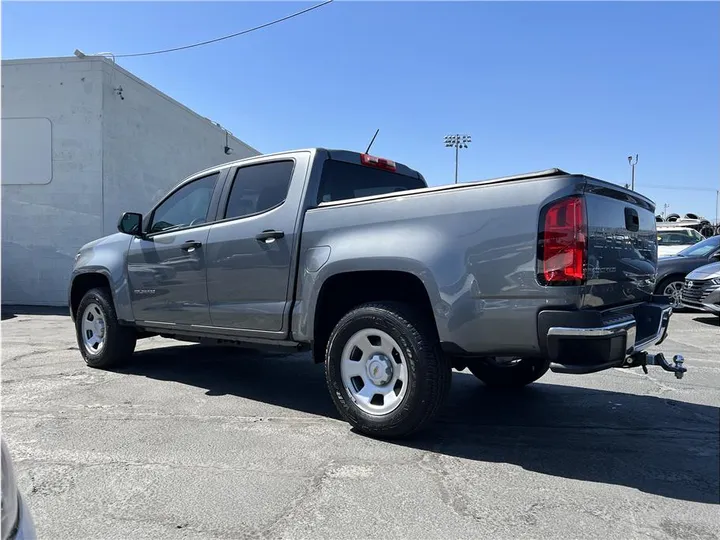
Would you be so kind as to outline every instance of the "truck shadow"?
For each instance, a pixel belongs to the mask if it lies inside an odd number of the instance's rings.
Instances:
[[[3,305],[0,311],[2,321],[12,319],[18,316],[30,315],[33,316],[65,316],[69,317],[69,312],[67,307],[28,306],[20,305]]]
[[[720,327],[720,317],[716,316],[701,316],[696,318],[695,316],[694,321],[704,324],[712,326],[716,326]]]
[[[720,505],[720,409],[666,398],[538,382],[519,391],[505,392],[488,389],[471,375],[462,373],[454,376],[452,396],[439,421],[427,432],[420,434],[413,445],[438,453],[480,461],[515,464],[527,470],[570,479],[627,486],[648,493],[676,499]],[[578,377],[566,376],[567,384],[581,383]]]
[[[720,408],[656,397],[538,382],[517,392],[491,391],[468,373],[455,373],[450,398],[437,423],[428,430],[410,439],[389,443],[476,461],[515,464],[527,470],[563,478],[626,486],[648,493],[676,499],[720,505]],[[325,386],[323,366],[312,364],[307,354],[288,355],[190,345],[139,351],[131,364],[118,371],[164,381],[172,381],[207,389],[207,395],[231,395],[331,418],[339,418]],[[573,384],[577,378],[567,375],[567,384]]]

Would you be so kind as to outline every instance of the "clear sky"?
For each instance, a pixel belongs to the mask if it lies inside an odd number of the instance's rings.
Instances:
[[[203,47],[162,55],[118,60],[119,64],[204,116],[211,118],[263,153],[317,145],[363,151],[377,127],[381,129],[371,152],[416,167],[432,185],[453,182],[454,151],[443,146],[444,134],[469,133],[474,139],[469,149],[460,151],[460,181],[466,181],[554,167],[589,174],[618,183],[629,182],[628,154],[639,153],[636,188],[673,212],[694,212],[715,217],[715,189],[720,188],[720,4],[716,2],[556,2],[336,2],[258,32]],[[179,46],[227,34],[260,24],[312,5],[304,2],[124,2],[71,3],[2,2],[2,58],[69,56],[76,47],[88,54],[105,51],[122,54]],[[646,186],[683,185],[695,189],[669,191]]]

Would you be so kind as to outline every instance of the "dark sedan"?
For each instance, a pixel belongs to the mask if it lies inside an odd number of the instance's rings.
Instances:
[[[682,309],[681,296],[682,288],[687,274],[700,267],[720,260],[720,235],[708,238],[681,251],[676,256],[659,259],[655,292],[670,297],[674,309]]]

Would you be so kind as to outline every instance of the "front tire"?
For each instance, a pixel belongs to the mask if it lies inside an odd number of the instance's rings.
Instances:
[[[75,318],[76,334],[79,349],[87,365],[93,368],[106,369],[117,366],[126,360],[133,354],[136,344],[137,337],[134,329],[119,324],[110,293],[106,288],[93,288],[84,295],[78,307]]]
[[[683,307],[681,300],[681,291],[685,280],[677,277],[669,277],[660,282],[656,288],[655,294],[662,295],[669,297],[674,312],[675,311],[681,311]]]
[[[361,433],[378,438],[391,438],[404,437],[420,430],[432,421],[444,402],[450,389],[452,369],[449,359],[441,352],[434,323],[409,304],[381,302],[362,305],[349,312],[339,321],[330,335],[325,357],[326,381],[333,400],[342,417]]]
[[[491,358],[487,359],[474,359],[468,363],[468,369],[487,386],[498,388],[519,388],[534,382],[543,376],[549,369],[549,361],[539,358]]]

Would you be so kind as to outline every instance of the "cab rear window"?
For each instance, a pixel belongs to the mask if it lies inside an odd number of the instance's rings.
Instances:
[[[386,170],[335,160],[327,160],[324,164],[318,195],[317,203],[335,201],[428,187],[420,178],[400,174]]]

